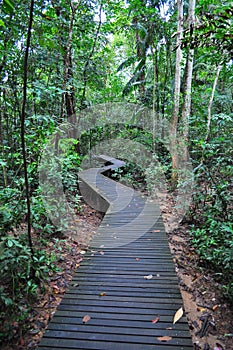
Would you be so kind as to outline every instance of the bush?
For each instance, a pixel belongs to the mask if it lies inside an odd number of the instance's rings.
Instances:
[[[216,278],[222,284],[224,293],[233,303],[233,274],[232,270],[233,262],[233,219],[232,210],[233,188],[232,177],[233,179],[233,168],[232,159],[233,155],[232,138],[232,125],[233,115],[217,114],[212,116],[212,130],[208,141],[203,140],[203,131],[193,137],[192,151],[191,149],[194,167],[196,184],[193,190],[193,203],[189,214],[191,220],[194,225],[191,231],[193,245],[200,257],[201,262],[216,272]],[[200,128],[203,126],[198,124]]]
[[[32,297],[36,297],[38,288],[41,284],[48,276],[50,271],[57,271],[55,263],[55,255],[50,255],[42,250],[37,250],[32,258],[30,247],[25,242],[23,234],[22,236],[17,238],[12,236],[2,238],[0,242],[0,265],[1,275],[0,298],[0,341],[8,339],[13,336],[13,328],[11,325],[15,322],[20,322],[28,317],[30,301]]]
[[[232,269],[233,263],[233,224],[229,222],[219,222],[215,220],[210,219],[206,221],[206,226],[203,228],[193,228],[191,231],[192,239],[192,243],[196,250],[201,260],[201,262],[208,266],[211,270],[215,271],[215,275],[217,279],[221,281],[225,295],[233,302],[233,286],[232,282],[233,278],[233,273]]]

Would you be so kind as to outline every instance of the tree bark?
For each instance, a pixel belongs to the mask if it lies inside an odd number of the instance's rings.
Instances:
[[[171,179],[174,187],[176,183],[178,178],[177,169],[178,171],[178,165],[177,142],[177,131],[179,115],[180,105],[180,97],[181,75],[181,60],[182,56],[181,43],[183,32],[183,0],[177,0],[178,13],[177,22],[177,30],[176,53],[176,60],[175,75],[174,98],[174,104],[171,124],[170,143],[170,148],[172,160],[172,177]]]
[[[64,105],[66,108],[66,113],[68,118],[69,118],[75,115],[76,111],[75,104],[75,90],[73,82],[73,75],[72,52],[72,45],[73,29],[76,11],[80,3],[80,2],[76,5],[75,6],[71,0],[70,2],[71,13],[70,17],[69,30],[67,43],[66,48],[66,52],[64,58],[64,65],[63,86],[63,90],[65,91],[62,96],[61,110],[60,115],[60,119],[62,122],[64,115]]]
[[[103,4],[101,3],[99,11],[99,21],[95,36],[93,45],[90,52],[84,67],[83,74],[83,88],[82,95],[80,103],[80,110],[84,109],[87,107],[86,102],[86,98],[87,80],[87,73],[88,67],[90,63],[92,57],[94,53],[97,42],[99,36],[100,30],[102,24],[102,20],[101,18],[102,14],[102,10]]]
[[[188,161],[188,144],[189,125],[189,121],[191,110],[191,93],[192,83],[193,67],[194,53],[194,49],[190,47],[188,54],[186,64],[185,74],[184,93],[184,99],[182,111],[182,130],[181,135],[182,133],[183,151],[183,160]],[[190,43],[192,39],[192,34],[195,21],[195,12],[196,0],[189,0],[189,12],[188,21],[190,36]]]
[[[214,96],[218,80],[220,72],[222,68],[222,65],[219,65],[217,68],[216,76],[214,82],[211,95],[209,102],[208,109],[208,113],[207,124],[206,131],[205,142],[207,142],[209,137],[210,132],[211,116],[211,112]]]
[[[30,45],[33,19],[34,5],[34,0],[31,0],[30,9],[29,20],[26,45],[24,60],[24,67],[23,90],[23,97],[21,115],[21,143],[23,159],[24,172],[25,184],[26,195],[27,209],[27,228],[29,245],[32,259],[33,259],[34,255],[33,245],[32,241],[31,232],[31,215],[30,194],[29,183],[28,179],[27,160],[27,154],[25,140],[25,120],[26,112],[27,92],[28,70],[28,61]]]

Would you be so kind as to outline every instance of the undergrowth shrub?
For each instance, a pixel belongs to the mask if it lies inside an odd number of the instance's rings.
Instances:
[[[54,271],[58,271],[55,263],[56,259],[55,255],[46,253],[44,250],[35,250],[34,256],[32,257],[30,249],[23,234],[18,237],[10,236],[1,238],[0,243],[0,266],[1,274],[0,297],[0,342],[11,338],[14,334],[14,322],[20,323],[29,316],[30,304],[36,298],[39,287],[43,287],[43,283],[48,277],[50,272]]]
[[[220,222],[209,218],[206,222],[206,226],[201,228],[192,228],[191,232],[192,238],[192,244],[200,258],[202,264],[203,264],[213,271],[215,271],[215,276],[218,281],[221,281],[223,289],[223,292],[227,298],[233,302],[233,273],[232,269],[233,263],[233,224],[230,222]]]
[[[193,136],[193,141],[191,153],[193,160],[195,179],[195,185],[193,189],[193,200],[192,207],[189,213],[190,220],[193,224],[191,231],[192,238],[192,242],[200,258],[200,262],[215,272],[216,278],[222,286],[223,293],[233,304],[233,223],[233,161],[233,147],[232,142],[233,126],[233,117],[223,114],[218,115],[213,115],[211,133],[208,141],[203,140],[203,136],[199,135]]]

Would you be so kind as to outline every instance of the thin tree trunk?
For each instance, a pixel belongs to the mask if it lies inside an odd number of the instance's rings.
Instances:
[[[208,109],[208,115],[207,124],[206,133],[205,142],[207,142],[209,137],[210,132],[211,116],[211,112],[214,96],[218,80],[220,72],[222,68],[222,65],[219,65],[217,68],[216,76],[214,82],[211,95],[209,102]]]
[[[137,56],[139,61],[141,61],[142,65],[141,71],[138,77],[138,81],[140,82],[139,87],[139,92],[141,99],[143,99],[145,94],[145,74],[146,56],[146,49],[141,43],[141,39],[139,34],[137,30],[136,31],[136,50]],[[136,22],[135,22],[136,24],[138,23]]]
[[[34,0],[31,0],[30,9],[29,22],[28,27],[26,47],[25,51],[24,64],[24,68],[23,91],[23,97],[21,115],[21,142],[23,158],[24,171],[25,185],[26,194],[27,210],[27,228],[29,245],[31,252],[31,256],[33,260],[34,254],[33,245],[32,241],[31,232],[31,214],[30,197],[30,193],[28,177],[27,162],[27,156],[25,140],[25,119],[26,113],[27,91],[28,69],[28,61],[30,45],[31,38],[31,34],[33,19],[34,4]]]
[[[171,124],[171,131],[170,148],[172,160],[172,182],[174,186],[177,181],[178,176],[177,172],[178,168],[177,141],[177,131],[179,115],[180,103],[180,97],[181,75],[181,60],[182,56],[181,45],[181,41],[183,33],[183,0],[177,0],[178,12],[177,25],[176,60],[175,76],[174,97],[174,103],[172,119]]]
[[[182,111],[182,127],[183,145],[184,149],[183,154],[183,159],[184,161],[188,161],[188,144],[189,125],[189,121],[191,110],[191,93],[192,83],[193,67],[194,53],[194,49],[190,47],[188,54],[186,65],[185,83],[183,108]],[[195,19],[195,10],[196,0],[190,0],[189,3],[189,16],[188,20],[190,35],[190,39],[192,39],[191,37],[192,29],[194,25]]]
[[[3,160],[4,158],[4,141],[3,128],[2,111],[0,111],[0,149],[2,156]],[[1,168],[2,166],[3,174],[3,178],[4,186],[7,187],[8,183],[8,179],[7,174],[6,167],[4,163],[2,163]],[[1,95],[0,97],[1,99]]]
[[[103,4],[101,3],[99,11],[99,22],[96,33],[93,45],[86,62],[85,63],[84,69],[83,72],[83,90],[81,99],[80,104],[80,110],[84,109],[87,107],[86,104],[86,98],[87,80],[87,73],[88,67],[90,63],[92,57],[94,53],[97,42],[99,36],[100,30],[102,24],[102,20],[101,18],[102,14],[102,10]]]
[[[184,92],[184,99],[182,111],[182,135],[187,142],[189,130],[189,120],[191,109],[191,93],[192,81],[193,63],[194,51],[195,50],[191,49],[188,54],[186,65],[185,84],[184,82],[185,87]]]
[[[152,55],[153,61],[153,87],[152,106],[153,129],[153,148],[153,152],[155,152],[155,147],[156,143],[155,142],[155,138],[156,126],[158,126],[157,120],[156,101],[156,92],[157,74],[157,69],[156,64],[157,66],[157,60],[155,56],[156,54],[157,56],[156,49],[154,50],[153,46],[151,46]]]
[[[65,91],[62,96],[62,99],[60,115],[60,119],[62,122],[64,115],[64,106],[66,107],[66,111],[67,117],[71,117],[76,114],[75,103],[75,91],[73,83],[73,71],[72,58],[72,54],[71,50],[72,46],[73,28],[75,16],[76,11],[80,3],[80,2],[76,5],[74,5],[72,1],[70,1],[71,13],[68,38],[66,48],[66,53],[64,57],[64,65],[63,86],[63,90]],[[68,82],[69,82],[72,81],[72,85],[68,88]]]

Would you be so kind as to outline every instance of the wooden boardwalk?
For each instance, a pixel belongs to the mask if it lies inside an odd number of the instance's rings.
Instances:
[[[193,347],[185,315],[174,326],[173,318],[176,311],[183,305],[178,283],[163,224],[157,204],[147,200],[139,193],[108,178],[102,174],[124,164],[119,161],[102,155],[101,158],[107,165],[102,168],[94,168],[84,171],[80,175],[82,193],[100,210],[108,210],[98,231],[92,242],[92,246],[86,254],[71,283],[69,288],[48,327],[39,345],[38,350],[48,350],[55,349],[66,350],[70,349],[128,350],[189,350]],[[83,318],[86,315],[90,316],[89,322],[83,323]]]

